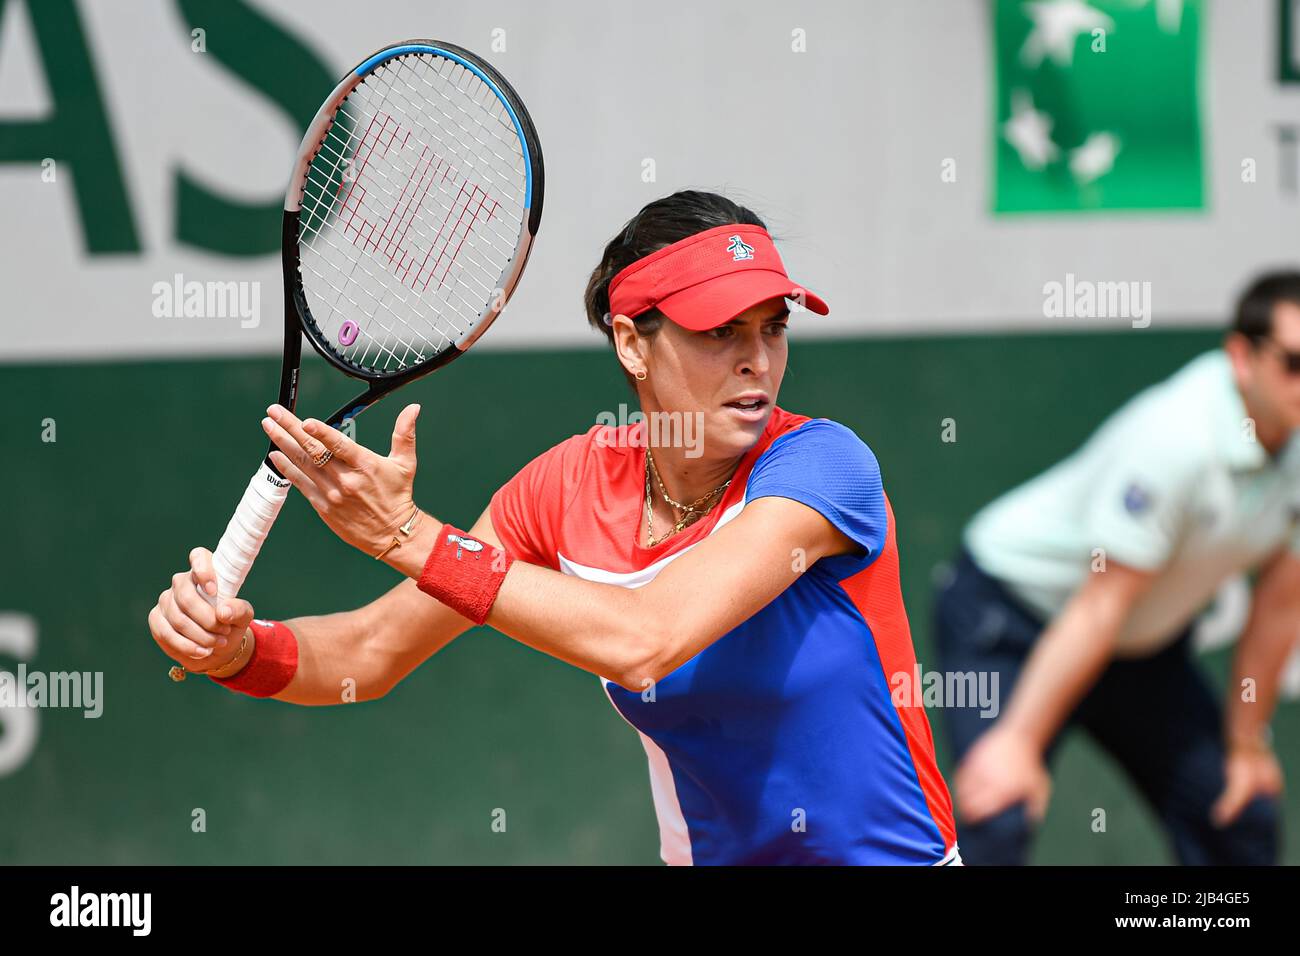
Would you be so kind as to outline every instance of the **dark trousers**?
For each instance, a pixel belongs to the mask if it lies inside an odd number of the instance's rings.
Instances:
[[[1079,724],[1119,763],[1162,821],[1179,862],[1186,865],[1273,864],[1278,860],[1280,836],[1279,810],[1273,798],[1254,798],[1231,825],[1220,829],[1210,820],[1210,809],[1224,788],[1221,708],[1192,657],[1190,628],[1173,643],[1149,657],[1113,660],[1049,746],[1046,757],[1050,765],[1066,729]],[[1046,624],[1023,607],[998,581],[983,573],[963,549],[936,595],[934,631],[941,671],[999,673],[1000,715],[1009,703],[1022,666]],[[967,864],[1020,865],[1027,862],[1034,829],[1022,803],[976,824],[958,822],[961,855]],[[993,725],[997,717],[982,717],[979,705],[943,708],[943,718],[955,759],[960,762],[976,739]]]

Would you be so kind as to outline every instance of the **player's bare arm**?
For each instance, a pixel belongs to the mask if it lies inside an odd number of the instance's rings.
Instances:
[[[1287,657],[1300,641],[1300,555],[1285,549],[1269,561],[1260,572],[1254,590],[1250,615],[1237,647],[1225,714],[1225,732],[1228,742],[1247,745],[1259,740],[1277,705],[1279,684]],[[1255,693],[1247,700],[1241,692],[1242,683],[1249,678]]]
[[[958,769],[955,780],[956,796],[964,818],[973,821],[985,819],[1024,799],[1033,818],[1042,819],[1050,793],[1050,780],[1042,759],[1048,742],[1105,668],[1113,654],[1119,632],[1131,608],[1150,585],[1155,575],[1111,561],[1104,572],[1093,573],[1039,640],[1030,655],[1000,723],[978,740]]]
[[[645,588],[629,589],[585,581],[541,567],[516,562],[505,579],[487,620],[493,627],[527,645],[633,690],[670,672],[766,605],[794,581],[801,571],[823,557],[852,551],[857,546],[813,508],[785,498],[764,498],[748,505],[739,517],[666,568]],[[392,454],[386,459],[317,422],[303,423],[283,408],[275,408],[266,432],[280,448],[272,457],[339,537],[366,553],[378,554],[391,539],[392,515],[402,511],[411,499],[410,479],[415,473],[414,421],[419,408],[409,405],[398,418]],[[432,515],[426,515],[408,545],[387,554],[384,560],[410,579],[418,579],[443,525]],[[337,469],[307,471],[301,467],[323,442],[332,452]],[[409,589],[430,604],[439,604],[416,590],[411,580]],[[486,513],[475,528],[491,524]]]
[[[488,620],[491,625],[516,640],[613,681],[630,690],[642,691],[752,616],[793,583],[803,568],[826,556],[851,552],[856,546],[815,510],[792,500],[774,497],[748,503],[741,515],[667,567],[644,588],[630,589],[585,581],[544,568],[517,563],[511,567]],[[793,557],[802,551],[807,555],[802,561]]]
[[[299,705],[329,705],[342,703],[344,680],[354,681],[356,702],[380,698],[431,656],[469,629],[470,621],[419,591],[412,580],[406,580],[364,607],[331,614],[288,618],[285,623],[299,639],[299,667],[290,684],[274,698]],[[197,674],[224,667],[234,656],[241,638],[255,639],[247,626],[255,614],[251,604],[241,599],[223,599],[215,610],[197,591],[206,586],[214,594],[216,581],[211,552],[198,547],[190,554],[191,569],[177,574],[150,614],[151,632],[164,653]],[[486,510],[472,529],[474,536],[499,547]],[[209,659],[195,661],[192,656],[200,649],[212,649]]]
[[[789,499],[769,498],[749,504],[739,518],[671,565],[645,588],[633,590],[591,583],[527,564],[513,566],[493,607],[489,624],[523,643],[632,689],[663,676],[763,607],[820,557],[852,551],[856,546],[816,511]],[[371,605],[347,613],[286,620],[300,642],[299,671],[276,699],[303,704],[339,703],[341,682],[349,676],[356,681],[357,700],[377,698],[470,626],[470,621],[419,591],[410,579]],[[274,409],[266,431],[284,450],[273,453],[273,459],[339,537],[367,553],[379,553],[391,537],[393,502],[410,501],[415,465],[414,426],[419,407],[410,406],[399,416],[389,457],[379,456],[332,429],[301,421],[282,408]],[[211,573],[200,548],[198,569],[174,581],[175,632],[198,635],[195,643],[215,647],[221,631],[203,632],[220,623],[193,583]],[[428,514],[408,545],[384,558],[411,579],[418,578],[441,524]],[[338,468],[305,472],[294,463],[317,453],[311,431],[330,443]],[[474,536],[499,547],[486,511],[473,528]],[[189,645],[155,633],[164,650],[189,653]],[[219,668],[234,655],[230,643],[202,670]],[[229,601],[245,626],[253,611],[244,601]]]
[[[1220,826],[1233,822],[1250,800],[1259,795],[1277,795],[1283,790],[1283,773],[1272,747],[1268,726],[1278,701],[1279,682],[1287,658],[1300,640],[1300,556],[1285,549],[1266,564],[1256,582],[1250,615],[1235,652],[1224,712],[1224,735],[1227,751],[1225,762],[1225,787],[1211,814]],[[1252,693],[1244,691],[1248,680]]]
[[[415,40],[379,49],[347,73],[316,112],[299,147],[285,196],[280,245],[285,283],[284,344],[278,403],[293,409],[299,392],[303,336],[334,367],[367,386],[325,420],[339,427],[394,390],[455,360],[496,320],[519,281],[540,222],[544,179],[540,144],[528,112],[504,78],[469,50]],[[175,682],[194,672],[221,680],[234,675],[259,653],[251,608],[236,599],[288,494],[290,485],[268,456],[252,477],[211,558],[212,583],[207,567],[179,573],[149,616],[152,635],[177,662],[168,673]],[[261,655],[277,677],[251,690],[261,697],[286,693],[289,675],[320,670],[320,654],[347,644],[356,620],[331,616],[307,628],[332,636],[304,651],[283,621],[276,648],[264,640]],[[456,170],[461,192],[423,193],[403,206],[401,234],[381,232],[382,241],[356,242],[361,231],[396,220],[392,196],[416,195],[424,159],[453,144],[461,151]],[[459,194],[480,196],[478,207],[496,225],[477,229],[478,210],[461,230],[444,231]],[[445,237],[431,267],[403,243],[421,233]],[[397,446],[381,477],[410,487]],[[408,528],[405,516],[370,516],[395,528]],[[382,245],[382,265],[367,269],[361,261]],[[305,698],[318,703],[313,677],[309,677]],[[413,429],[417,406],[398,433]],[[194,605],[196,598],[214,606],[210,613]],[[401,76],[403,92],[393,93],[393,78]],[[373,621],[366,620],[364,632],[371,641]],[[399,509],[410,503],[390,500],[385,504]],[[366,158],[352,167],[349,154]],[[477,291],[465,295],[462,279]]]

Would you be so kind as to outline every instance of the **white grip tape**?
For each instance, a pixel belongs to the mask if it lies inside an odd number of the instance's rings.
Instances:
[[[236,597],[289,493],[290,482],[276,475],[264,461],[251,480],[214,553],[213,563],[218,582],[218,597],[229,598]]]

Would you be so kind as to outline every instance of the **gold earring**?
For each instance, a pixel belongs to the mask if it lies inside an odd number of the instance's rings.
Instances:
[[[635,377],[638,381],[642,381],[646,380],[648,374],[645,369],[639,369],[635,374],[634,372]]]

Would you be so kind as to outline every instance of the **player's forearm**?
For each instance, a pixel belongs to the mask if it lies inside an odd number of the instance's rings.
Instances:
[[[297,639],[298,663],[292,680],[282,691],[274,695],[276,700],[303,705],[325,705],[374,699],[383,696],[387,689],[382,661],[365,643],[359,611],[349,611],[326,615],[291,618],[283,621]]]
[[[588,581],[518,561],[511,564],[485,623],[521,643],[623,686],[651,654],[652,637],[647,633],[637,591]],[[427,515],[409,543],[384,558],[388,564],[415,582],[422,576],[428,555],[441,539],[444,524],[432,515]]]
[[[592,582],[516,561],[506,576],[487,621],[490,626],[528,646],[631,689],[640,690],[635,677],[644,661],[653,655],[654,632],[642,614],[639,592],[612,585]]]
[[[284,622],[295,634],[298,644],[298,668],[291,683],[276,698],[296,703],[315,705],[346,703],[380,698],[422,663],[469,629],[472,623],[453,610],[421,593],[413,582],[407,579],[364,607],[336,614],[291,619]]]
[[[1293,601],[1269,601],[1266,596],[1259,594],[1234,656],[1224,715],[1226,740],[1248,744],[1260,741],[1277,705],[1279,684],[1287,660],[1300,638],[1300,611]]]
[[[1022,669],[1011,701],[1003,718],[1004,727],[1022,734],[1041,750],[1045,749],[1074,708],[1096,681],[1111,659],[1124,616],[1123,609],[1082,592],[1073,599],[1042,634]]]
[[[511,564],[494,596],[486,623],[516,640],[637,692],[645,689],[766,606],[802,573],[788,558],[797,547],[812,564],[827,554],[852,552],[857,546],[818,512],[804,504],[773,496],[750,503],[742,516],[663,568],[651,582],[635,588],[592,582],[521,562]],[[420,577],[426,565],[419,558],[445,536],[435,518],[425,523],[435,531],[417,534],[410,550],[388,562],[410,577]],[[487,514],[479,521],[485,530],[492,530]],[[445,569],[429,564],[431,576]]]

